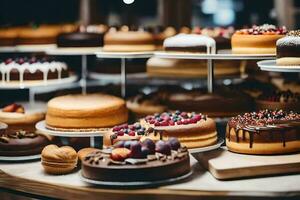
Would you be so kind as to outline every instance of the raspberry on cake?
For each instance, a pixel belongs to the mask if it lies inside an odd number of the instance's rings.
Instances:
[[[300,150],[300,139],[299,135],[300,127],[300,114],[295,113],[291,111],[288,112],[280,110],[262,110],[258,112],[245,113],[244,115],[239,115],[236,117],[231,118],[227,125],[226,132],[226,142],[227,148],[231,151],[239,153],[248,154],[279,154],[290,153],[295,152]]]
[[[188,148],[195,148],[207,146],[217,143],[217,138],[216,125],[213,119],[209,118],[201,113],[197,113],[191,112],[192,113],[176,111],[174,112],[166,112],[159,114],[150,115],[141,120],[141,124],[146,127],[148,134],[143,138],[150,138],[154,140],[160,140],[158,139],[166,140],[171,137],[176,137],[182,144]]]
[[[275,54],[276,52],[276,41],[281,38],[285,36],[288,30],[284,27],[277,27],[273,25],[265,24],[264,25],[258,26],[255,25],[248,29],[243,29],[236,31],[233,35],[231,39],[232,53],[237,54]]]
[[[290,31],[287,35],[287,36],[278,40],[277,41],[276,45],[277,51],[277,56],[276,63],[277,65],[286,66],[284,65],[291,66],[295,65],[299,66],[300,64],[300,30],[296,30],[294,31]]]
[[[105,147],[108,147],[113,145],[116,144],[121,141],[134,140],[139,140],[146,132],[146,128],[142,127],[140,123],[136,123],[129,125],[125,124],[113,127],[108,133],[104,134],[103,141]]]

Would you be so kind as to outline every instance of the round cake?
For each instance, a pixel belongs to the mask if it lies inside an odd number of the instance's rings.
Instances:
[[[67,66],[64,62],[55,61],[46,57],[42,58],[31,57],[31,58],[24,57],[20,57],[15,59],[9,58],[2,62],[0,62],[0,75],[1,73],[0,79],[3,83],[16,82],[20,82],[20,83],[28,81],[42,81],[46,82],[48,80],[65,78],[69,75]]]
[[[154,51],[155,49],[154,39],[151,33],[140,31],[121,31],[113,32],[115,31],[111,31],[107,33],[106,33],[104,37],[104,42],[103,51],[118,52],[128,52],[149,51]]]
[[[290,31],[287,35],[287,36],[278,40],[277,39],[276,48],[276,52],[277,56],[276,63],[278,65],[284,66],[286,65],[291,66],[295,65],[299,66],[300,64],[300,30],[295,30],[297,31]]]
[[[212,94],[208,94],[206,91],[197,89],[191,90],[190,91],[186,90],[181,92],[177,92],[170,94],[167,101],[169,106],[169,109],[174,110],[179,110],[189,112],[195,111],[196,112],[200,112],[207,115],[211,117],[230,117],[252,110],[254,106],[251,98],[247,95],[224,88],[219,88]]]
[[[166,38],[171,37],[175,35],[176,35],[176,31],[175,28],[171,27],[167,27],[165,28],[161,27],[158,27],[154,28],[154,30],[152,30],[155,43],[157,51],[158,50],[162,50],[163,48],[163,43]]]
[[[154,140],[166,140],[172,137],[176,137],[182,144],[188,148],[195,148],[207,146],[217,143],[217,138],[216,125],[214,120],[206,116],[201,114],[191,113],[177,111],[175,112],[165,112],[160,114],[150,115],[141,120],[141,125],[146,127],[148,134],[144,137],[150,138]]]
[[[12,27],[8,28],[0,28],[0,46],[15,46],[16,44],[16,40],[18,36],[18,33],[20,29],[19,27]]]
[[[117,147],[112,148],[111,152],[100,150],[95,151],[85,156],[82,162],[82,176],[86,179],[109,182],[124,182],[128,183],[166,180],[173,178],[180,177],[188,174],[191,172],[189,156],[186,148],[182,147],[178,140],[174,139],[167,141],[169,142],[159,141],[155,143],[149,139],[142,142],[136,141],[128,141],[123,143],[119,143]]]
[[[165,52],[166,51],[185,52],[200,53],[215,53],[216,51],[216,44],[215,40],[210,37],[196,34],[186,34],[182,33],[166,39],[163,44]]]
[[[109,132],[105,133],[103,139],[103,143],[104,147],[109,147],[120,141],[135,140],[140,140],[142,136],[146,134],[146,128],[141,126],[141,124],[137,122],[137,123],[129,125],[125,124],[113,127]]]
[[[17,40],[17,45],[33,45],[56,44],[56,39],[57,35],[61,32],[61,27],[58,25],[41,25],[39,26],[25,27],[21,29],[20,29]]]
[[[147,62],[147,74],[152,77],[207,77],[207,62],[205,61],[185,59],[176,59],[160,58],[155,56],[150,58]],[[241,75],[242,71],[242,66],[240,61],[233,61],[219,60],[215,62],[214,75],[219,77],[226,76]]]
[[[102,47],[103,45],[103,34],[98,33],[78,32],[74,32],[70,33],[63,33],[57,36],[57,46],[60,47]]]
[[[233,118],[228,122],[226,130],[226,142],[227,148],[231,151],[239,153],[248,154],[277,154],[290,153],[295,152],[300,150],[300,139],[299,135],[300,127],[300,115],[292,112],[293,111],[287,112],[280,110],[270,111],[272,110],[262,110],[258,112],[246,113]]]
[[[29,132],[22,130],[18,130],[20,131],[11,132],[8,134],[4,134],[0,135],[0,156],[24,156],[37,155],[41,153],[43,148],[50,143],[50,141],[46,136],[37,134],[38,133],[33,132]]]
[[[46,117],[46,124],[48,128],[53,129],[65,129],[70,130],[74,129],[78,132],[78,129],[89,129],[106,128],[114,126],[119,124],[126,123],[128,118],[128,114],[126,106],[125,101],[119,98],[110,95],[102,94],[88,94],[86,95],[70,95],[62,96],[51,99],[48,103],[48,107]]]
[[[272,110],[281,109],[287,111],[294,110],[292,111],[300,112],[300,93],[294,93],[289,90],[285,91],[275,91],[267,93],[262,93],[264,94],[260,95],[256,101],[256,108],[259,110],[268,109]]]
[[[34,106],[29,104],[30,103],[14,103],[6,106],[0,110],[0,121],[5,123],[9,125],[9,130],[7,130],[8,133],[13,132],[13,133],[20,130],[24,130],[30,132],[35,132],[35,124],[40,121],[44,119],[45,115],[46,108],[46,104],[41,102],[35,102]]]
[[[155,113],[161,113],[167,110],[167,106],[162,102],[164,101],[162,95],[159,94],[161,93],[152,93],[148,95],[144,94],[139,94],[127,100],[127,107],[130,111],[134,113],[136,118],[144,117]]]
[[[248,29],[243,29],[236,31],[233,35],[231,39],[232,53],[235,54],[276,54],[276,41],[286,35],[287,31],[285,27],[279,27],[279,28],[273,25],[265,24],[261,26],[256,26],[255,24],[252,28]]]

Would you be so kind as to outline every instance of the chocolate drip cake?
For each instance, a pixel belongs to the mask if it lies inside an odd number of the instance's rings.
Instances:
[[[287,112],[280,110],[273,111],[269,110],[262,110],[258,112],[246,113],[233,118],[228,122],[226,130],[226,144],[229,150],[234,152],[246,154],[279,154],[295,152],[300,150],[300,115],[292,112],[293,111]]]
[[[57,46],[60,47],[99,47],[103,46],[103,39],[104,35],[99,33],[78,32],[77,32],[72,32],[74,33],[64,33],[59,35],[57,39]]]
[[[84,157],[82,164],[82,176],[88,179],[109,182],[129,182],[152,181],[156,181],[179,177],[187,174],[191,172],[189,157],[187,149],[181,146],[177,139],[173,138],[166,142],[162,141],[155,142],[149,139],[144,140],[143,142],[135,141],[119,142],[110,152],[99,150],[93,152]]]
[[[48,80],[65,78],[68,76],[68,68],[66,64],[62,62],[55,61],[48,58],[43,58],[39,59],[35,57],[28,58],[26,57],[21,57],[15,59],[9,58],[2,62],[0,62],[0,75],[1,73],[0,79],[3,83],[6,82],[17,81],[21,82],[28,81],[46,81]]]
[[[296,65],[300,65],[300,30],[295,30],[297,31],[290,31],[287,35],[287,36],[278,40],[276,44],[277,50],[277,57],[276,61],[277,65],[289,65],[287,66]]]

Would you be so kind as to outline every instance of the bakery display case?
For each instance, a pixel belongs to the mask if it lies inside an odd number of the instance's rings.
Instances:
[[[27,8],[31,15],[25,15],[24,9],[11,16],[11,7],[17,2],[13,1],[0,3],[0,63],[0,155],[0,192],[3,199],[35,198],[40,199],[54,198],[61,199],[95,199],[101,197],[109,199],[281,199],[298,199],[300,195],[300,86],[299,23],[296,17],[298,2],[290,0],[285,5],[276,0],[269,0],[265,2],[236,0],[190,0],[184,1],[156,0],[144,2],[137,0],[110,1],[102,0],[85,0],[57,2],[32,0],[27,3],[20,2],[17,7]]]

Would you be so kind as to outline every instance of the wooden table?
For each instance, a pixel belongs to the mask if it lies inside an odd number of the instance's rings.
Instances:
[[[289,175],[249,179],[221,181],[214,178],[211,174],[201,167],[199,163],[191,156],[191,161],[194,172],[193,177],[188,181],[181,183],[157,188],[145,189],[124,190],[116,189],[107,189],[91,186],[81,181],[77,171],[71,174],[58,176],[48,175],[44,173],[39,161],[22,163],[0,163],[0,187],[15,191],[47,197],[69,199],[140,199],[144,200],[151,199],[174,199],[178,200],[185,199],[263,199],[267,198],[272,199],[276,198],[281,199],[288,197],[292,199],[300,199],[300,175]]]

